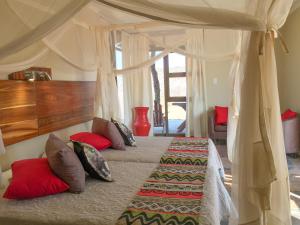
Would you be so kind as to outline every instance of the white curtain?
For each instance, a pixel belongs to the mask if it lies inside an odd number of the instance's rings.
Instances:
[[[205,66],[205,62],[203,59],[194,57],[187,57],[187,86],[188,84],[187,93],[187,132],[187,136],[198,136],[207,137],[207,128],[208,124],[207,113],[208,108],[207,105],[207,100]],[[197,30],[190,30],[186,32],[189,37],[186,46],[186,50],[194,55],[204,55],[204,29],[199,29]]]
[[[274,38],[276,34],[276,29],[282,26],[288,14],[292,1],[278,1],[269,2],[269,10],[265,13],[267,32],[252,32],[248,48],[248,52],[245,64],[245,72],[241,89],[241,100],[239,124],[237,130],[237,136],[236,147],[233,157],[233,168],[232,166],[233,178],[232,195],[239,212],[239,221],[231,221],[231,224],[258,224],[287,225],[291,224],[291,220],[289,202],[289,179],[282,132],[282,124],[280,118],[280,111],[277,80],[276,62],[274,51]]]
[[[140,69],[145,67],[149,67],[157,61],[172,52],[175,52],[186,56],[187,57],[199,60],[210,62],[216,62],[229,60],[238,56],[235,49],[230,51],[213,53],[207,53],[201,52],[201,53],[193,48],[188,49],[179,48],[184,46],[188,43],[192,43],[191,38],[192,40],[193,36],[187,35],[193,31],[198,31],[195,29],[187,29],[186,35],[182,39],[178,40],[174,43],[167,43],[159,41],[148,35],[141,33],[138,34],[148,39],[149,43],[151,43],[154,47],[154,45],[159,49],[164,49],[160,53],[150,58],[145,61],[140,62],[134,65],[121,69],[117,69],[114,71],[115,75],[126,75],[132,71],[136,69]]]
[[[76,68],[82,71],[97,71],[96,58],[96,44],[94,30],[89,26],[78,25],[75,19],[81,15],[76,14],[73,18],[69,20],[54,31],[49,34],[40,41],[16,53],[6,57],[0,61],[0,72],[6,72],[8,73],[26,69],[32,66],[45,56],[50,50],[67,63]],[[31,18],[31,15],[37,13],[43,12],[43,16],[47,17],[50,15],[55,15],[55,13],[49,9],[49,12],[39,4],[34,5],[36,10],[31,14],[26,13],[22,13],[25,9],[14,2],[19,0],[8,1],[7,4],[11,13],[18,22],[22,25],[24,29],[31,30],[35,28],[37,21]],[[29,2],[22,2],[28,7],[34,7]],[[84,9],[79,12],[83,13],[88,9]]]
[[[5,43],[4,45],[0,45],[0,59],[16,53],[21,50],[31,45],[45,37],[53,31],[58,28],[66,22],[72,17],[90,1],[88,0],[80,0],[76,1],[63,2],[67,4],[61,6],[61,8],[58,8],[54,15],[41,17],[42,19],[47,18],[46,20],[42,20],[37,25],[36,23],[34,29],[21,28],[18,30],[13,31],[13,34],[18,34],[12,39],[13,35],[5,35],[5,37],[9,37],[9,39],[1,38],[2,40],[1,44]],[[1,18],[2,22],[8,22],[7,18]],[[53,9],[50,4],[50,7],[45,9],[49,10]],[[31,17],[36,19],[35,23],[39,20],[35,17]],[[1,4],[5,4],[3,0]],[[4,25],[5,27],[8,25]]]
[[[237,29],[256,31],[251,33],[251,41],[244,45],[242,54],[247,56],[245,60],[241,59],[241,65],[245,67],[245,73],[239,79],[241,86],[240,92],[241,96],[239,121],[233,155],[233,187],[232,195],[238,208],[240,216],[239,221],[231,221],[240,224],[258,224],[287,225],[291,224],[289,208],[289,192],[288,175],[282,135],[277,84],[277,76],[273,44],[276,31],[284,24],[293,0],[254,0],[226,1],[222,0],[188,1],[197,4],[183,5],[187,1],[175,1],[157,0],[153,1],[119,0],[97,0],[103,8],[96,13],[97,20],[105,17],[110,21],[118,23],[149,22],[148,18],[185,27],[201,28],[206,27]],[[0,59],[4,59],[20,51],[24,51],[33,46],[37,47],[42,40],[70,19],[89,1],[85,0],[73,1],[69,0],[61,1],[32,1],[48,12],[53,11],[53,14],[38,13],[34,10],[26,8],[21,0],[10,0],[24,14],[33,21],[37,21],[32,28],[26,28],[7,7],[7,1],[0,1],[0,25],[2,32],[0,36]],[[149,119],[152,120],[152,95],[151,78],[148,66],[133,70],[124,77],[125,116],[127,125],[132,126],[132,111],[135,106],[150,106]],[[112,68],[111,51],[109,47],[109,36],[97,30],[98,78],[97,82],[98,92],[100,97],[96,103],[101,104],[102,108],[97,108],[99,113],[107,118],[114,113],[114,106],[107,109],[104,105],[115,103],[106,101],[109,94],[114,92],[107,87],[113,87]],[[149,59],[149,42],[146,37],[131,33],[139,31],[132,29],[130,35],[122,35],[123,68],[141,65]],[[107,14],[103,5],[108,5],[121,10],[142,16],[137,18],[128,15],[119,17],[119,10],[114,14]],[[67,46],[72,34],[59,45],[59,51]],[[167,29],[152,33],[161,34],[168,31],[171,27]],[[64,58],[73,62],[72,54]],[[99,26],[89,18],[92,24]],[[75,53],[79,58],[83,55]]]
[[[124,113],[125,123],[128,127],[132,127],[134,112],[134,107],[140,106],[144,106],[149,107],[148,117],[153,129],[152,119],[153,121],[152,114],[153,109],[152,85],[151,76],[149,67],[145,67],[133,70],[125,76],[123,78]],[[149,43],[148,39],[140,35],[136,34],[129,34],[122,32],[122,51],[123,67],[129,67],[149,59]]]
[[[215,7],[203,3],[203,1],[194,1],[194,5],[188,5],[183,3],[181,0],[179,4],[173,4],[168,1],[161,1],[157,0],[153,1],[121,0],[96,0],[100,3],[111,6],[115,8],[148,18],[152,20],[155,20],[176,25],[192,27],[215,27],[233,29],[256,30],[265,30],[265,24],[260,19],[249,14],[243,14],[237,11],[234,11],[235,5],[239,5],[234,1],[227,5],[228,9],[222,8],[223,7],[218,8],[219,5],[224,5],[219,2],[215,2]],[[208,1],[207,2],[214,3],[215,1]],[[254,5],[257,2],[253,0]],[[240,1],[243,3],[249,1]]]
[[[96,112],[96,116],[104,118],[109,120],[112,118],[120,120],[120,112],[118,98],[117,86],[115,77],[113,72],[114,66],[114,44],[113,39],[109,31],[98,28],[96,30],[97,56],[98,67],[97,71],[96,94],[95,104]]]
[[[243,81],[243,76],[242,76],[245,72],[245,61],[247,54],[241,54],[248,51],[248,45],[251,32],[244,31],[244,32],[240,31],[238,34],[238,42],[236,50],[237,54],[233,59],[232,65],[230,70],[229,79],[231,79],[231,89],[232,93],[230,103],[228,109],[228,114],[227,137],[227,150],[228,158],[232,163],[235,148],[236,140],[237,130],[239,119],[240,110],[241,96],[241,85]]]

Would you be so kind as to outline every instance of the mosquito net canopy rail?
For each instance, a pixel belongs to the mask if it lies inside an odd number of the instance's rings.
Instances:
[[[292,0],[175,0],[171,1],[163,0],[62,0],[58,1],[54,0],[1,0],[0,5],[0,73],[7,73],[27,68],[33,65],[50,52],[54,53],[72,66],[83,71],[94,71],[97,75],[96,115],[107,118],[119,116],[119,107],[114,76],[121,75],[125,78],[124,86],[127,91],[127,107],[129,111],[137,104],[152,103],[149,65],[171,52],[177,52],[187,57],[188,104],[187,135],[197,136],[207,134],[207,91],[206,84],[207,62],[228,61],[231,65],[229,76],[232,84],[232,98],[229,111],[228,140],[228,151],[233,164],[233,176],[232,193],[239,215],[238,219],[232,217],[231,224],[259,224],[286,225],[291,224],[289,205],[289,184],[280,117],[276,64],[274,50],[274,41],[278,34],[278,30],[284,23],[292,5]],[[115,55],[115,48],[122,50],[124,64],[122,68],[116,68]],[[150,56],[149,50],[160,50],[158,54]],[[128,112],[128,118],[133,115]]]

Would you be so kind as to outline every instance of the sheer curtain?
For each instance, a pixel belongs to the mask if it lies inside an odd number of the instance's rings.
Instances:
[[[163,0],[159,1],[158,0],[150,1],[122,0],[96,0],[100,3],[128,12],[154,20],[176,25],[195,28],[195,27],[220,28],[251,30],[265,30],[265,23],[258,18],[247,13],[242,13],[238,11],[230,10],[231,8],[235,8],[236,1],[231,2],[227,5],[228,9],[217,6],[223,5],[219,2],[209,0],[205,2],[211,2],[214,7],[208,6],[201,1],[193,1],[194,4],[188,5],[182,1],[178,4],[171,4],[170,1]],[[242,1],[242,3],[249,2],[248,0]],[[255,5],[257,1],[253,0],[253,4]]]
[[[120,112],[118,98],[117,86],[115,77],[113,72],[114,68],[114,49],[115,51],[113,39],[109,31],[98,28],[94,31],[96,32],[97,54],[98,69],[97,70],[96,93],[95,105],[96,107],[96,116],[104,118],[109,120],[112,118],[120,120]]]
[[[142,68],[133,70],[129,73],[123,76],[124,106],[124,113],[125,123],[128,127],[132,128],[133,118],[134,114],[133,113],[134,107],[140,106],[144,106],[149,107],[148,119],[151,123],[153,129],[152,119],[153,121],[152,114],[153,103],[152,90],[152,84],[150,71],[150,67],[142,67]],[[129,67],[149,59],[149,43],[148,39],[140,35],[136,34],[129,34],[122,32],[122,47],[123,67]]]
[[[250,40],[243,43],[241,54],[247,57],[240,59],[240,68],[246,68],[236,84],[241,84],[240,93],[241,98],[239,119],[233,155],[233,189],[232,194],[239,212],[239,221],[232,221],[233,224],[258,224],[287,225],[291,224],[289,206],[289,190],[288,173],[284,149],[280,116],[277,82],[277,75],[274,51],[274,40],[277,30],[284,24],[293,0],[243,0],[239,1],[207,0],[212,5],[182,5],[186,1],[177,1],[173,4],[165,0],[142,1],[130,0],[96,0],[102,5],[108,6],[142,16],[132,22],[152,19],[169,24],[185,27],[200,28],[223,28],[247,30],[252,31]],[[46,11],[53,11],[53,14],[41,14],[22,6],[22,1],[10,0],[19,8],[19,12],[27,13],[29,19],[36,22],[32,28],[27,28],[20,23],[7,7],[7,1],[0,1],[0,26],[4,34],[0,36],[0,59],[4,59],[22,50],[23,51],[32,46],[38,47],[43,38],[48,37],[52,31],[59,28],[87,4],[88,0],[66,1],[34,1],[46,4]],[[132,111],[133,107],[142,105],[150,107],[149,118],[152,119],[152,94],[151,79],[149,68],[141,66],[124,75],[125,116],[127,125],[132,126]],[[100,104],[109,105],[104,96],[108,97],[110,90],[104,88],[100,90],[102,84],[113,85],[112,66],[112,61],[104,57],[112,57],[109,48],[109,35],[97,32],[98,52],[98,78],[97,83],[101,98],[97,99]],[[123,61],[124,69],[138,65],[143,65],[149,58],[149,40],[141,35],[134,34],[124,35],[122,37]],[[111,106],[107,112],[104,108],[98,111],[107,117],[114,112]],[[68,43],[68,37],[59,46],[59,50],[63,49]],[[99,12],[98,16],[104,14],[103,7]],[[126,16],[116,21],[122,23]],[[173,49],[168,47],[164,54]],[[68,58],[75,65],[73,57]],[[251,7],[245,7],[245,3],[249,3]],[[204,1],[190,1],[193,3]],[[101,52],[108,55],[100,55]],[[237,4],[241,9],[236,8]],[[118,12],[112,15],[117,16]],[[103,39],[107,43],[102,43]]]
[[[17,29],[10,34],[1,35],[0,55],[0,59],[16,53],[21,50],[31,45],[45,37],[58,28],[66,22],[71,18],[90,1],[88,0],[80,0],[76,1],[62,1],[60,8],[56,9],[52,15],[50,14],[44,13],[43,19],[39,21],[37,17],[31,17],[35,25],[31,30],[25,27],[14,27]],[[8,22],[7,18],[1,18],[2,23],[0,24]],[[53,10],[53,7],[50,6],[44,10]],[[8,26],[3,24],[4,28]],[[1,4],[5,4],[3,0]],[[8,12],[9,7],[6,7]],[[12,36],[15,35],[15,37]]]
[[[78,5],[73,14],[68,13],[70,17],[65,20],[57,21],[54,30],[50,32],[47,30],[44,37],[42,36],[27,47],[21,49],[14,53],[7,53],[4,58],[0,60],[0,72],[9,73],[29,68],[35,64],[44,57],[51,51],[72,66],[82,71],[97,71],[96,58],[96,48],[95,35],[92,26],[78,22],[81,15],[90,9],[81,4],[81,9]],[[4,27],[3,34],[0,38],[0,46],[4,43],[8,44],[20,36],[27,35],[34,32],[37,27],[54,17],[66,10],[64,7],[68,7],[73,3],[68,0],[63,0],[58,3],[54,4],[52,0],[45,2],[12,0],[10,1],[3,1],[0,3],[3,10],[0,17],[4,15],[10,19],[11,27]],[[74,7],[79,3],[85,4],[88,2],[82,1],[77,1]],[[0,20],[0,27],[3,27]]]
[[[232,195],[239,212],[239,221],[231,221],[231,224],[266,224],[279,225],[291,224],[290,210],[289,205],[289,179],[282,132],[282,126],[280,118],[280,112],[277,79],[276,63],[274,51],[274,39],[276,35],[276,29],[282,26],[288,14],[292,1],[279,1],[269,2],[269,6],[265,12],[266,32],[252,32],[248,47],[246,62],[240,62],[245,64],[245,72],[241,88],[241,100],[239,124],[237,130],[237,137],[232,167],[233,177]]]
[[[227,149],[228,159],[232,162],[233,160],[235,149],[237,133],[237,129],[239,120],[240,109],[241,99],[241,87],[243,80],[243,76],[242,76],[245,72],[245,62],[246,54],[241,54],[248,51],[248,46],[249,40],[251,33],[246,31],[238,31],[238,42],[236,50],[237,54],[233,59],[233,62],[230,71],[229,78],[231,81],[232,86],[231,87],[232,94],[231,97],[228,112],[227,138]]]
[[[188,85],[187,92],[187,113],[187,136],[198,136],[207,137],[207,127],[208,123],[207,114],[208,107],[207,106],[207,99],[205,71],[205,62],[203,59],[195,57],[187,57],[187,81]],[[186,47],[186,51],[196,56],[200,55],[204,55],[204,29],[199,29],[197,30],[190,30],[186,32],[189,37],[187,41]]]

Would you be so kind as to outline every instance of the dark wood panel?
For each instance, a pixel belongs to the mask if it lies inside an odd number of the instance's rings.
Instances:
[[[5,108],[0,109],[0,124],[12,123],[21,121],[32,120],[37,119],[36,112],[36,105],[25,105],[21,106],[17,106],[13,107]]]
[[[37,119],[33,119],[35,120],[22,121],[14,123],[1,124],[0,127],[3,134],[4,145],[8,145],[13,144],[30,138],[34,137],[38,135],[38,123]]]
[[[86,122],[92,119],[94,115],[94,105],[95,87],[95,82],[86,82],[76,81],[72,82],[64,81],[53,81],[49,82],[39,82],[36,84],[37,90],[37,112],[39,124],[39,135],[43,134],[77,124],[81,123]]]
[[[76,81],[72,82],[64,81],[52,81],[48,82],[37,82],[37,106],[38,104],[37,113],[39,118],[63,114],[71,111],[75,111],[83,107],[93,107],[94,103],[95,87],[95,82],[84,82]]]
[[[0,127],[2,131],[3,135],[4,143],[7,145],[11,144],[36,136],[38,133],[38,127],[36,111],[35,84],[31,82],[17,81],[1,81],[0,84]]]
[[[56,115],[52,115],[45,117],[39,118],[38,122],[39,124],[39,135],[41,135],[47,133],[77,124],[81,123],[86,122],[92,119],[94,114],[93,108],[91,106],[87,107],[79,108],[75,110],[71,110],[68,112]]]
[[[35,83],[31,82],[21,81],[10,81],[6,80],[0,82],[0,92],[1,98],[0,105],[0,109],[13,107],[20,106],[33,105],[36,103],[35,94]]]
[[[94,113],[94,99],[96,86],[95,82],[73,81],[40,81],[36,82],[16,81],[2,81],[0,83],[0,127],[2,131],[5,145],[13,144],[36,136],[91,120]]]

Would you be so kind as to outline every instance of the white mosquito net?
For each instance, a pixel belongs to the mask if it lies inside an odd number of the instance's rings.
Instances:
[[[275,38],[280,37],[278,30],[284,23],[292,5],[292,0],[175,0],[171,1],[163,0],[47,0],[0,0],[0,73],[8,73],[30,67],[47,54],[53,52],[74,67],[83,71],[93,71],[97,72],[96,115],[107,118],[120,116],[115,77],[119,75],[123,76],[126,102],[125,116],[130,126],[133,106],[152,103],[149,65],[171,52],[177,52],[187,57],[188,102],[187,135],[194,136],[207,136],[207,88],[205,82],[208,64],[223,61],[229,64],[230,69],[227,73],[232,85],[232,97],[229,111],[228,142],[229,157],[232,161],[233,169],[232,196],[240,218],[232,218],[230,224],[291,224],[289,206],[289,181],[282,134],[277,83],[277,75],[274,48]],[[122,50],[123,67],[117,70],[115,60],[115,48]],[[148,54],[151,49],[159,49],[160,53],[154,56]]]

